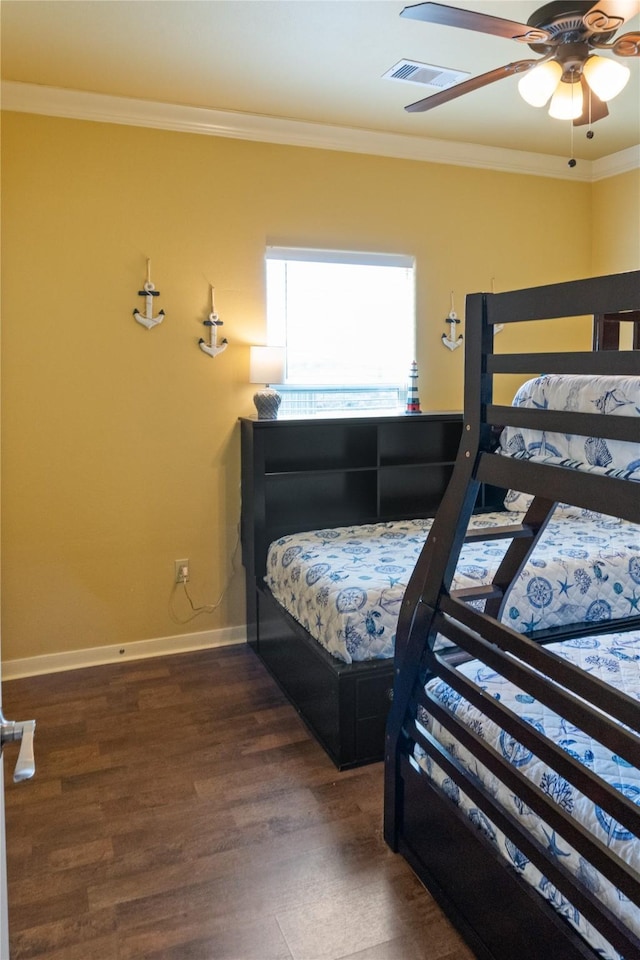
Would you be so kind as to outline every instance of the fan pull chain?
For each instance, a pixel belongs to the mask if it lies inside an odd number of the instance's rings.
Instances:
[[[589,116],[588,129],[586,133],[586,138],[590,140],[594,138],[594,132],[592,128],[592,93],[591,89],[587,83],[588,89],[588,106]]]
[[[576,159],[573,156],[574,138],[573,123],[573,119],[569,119],[570,127],[570,158],[567,165],[571,168],[575,167],[577,163]],[[572,82],[571,87],[571,100],[573,105],[574,93],[574,85]]]
[[[570,154],[571,158],[568,162],[568,166],[571,168],[576,167],[577,163],[576,159],[573,156],[573,146],[574,142],[573,129],[573,120],[569,120],[570,126]]]

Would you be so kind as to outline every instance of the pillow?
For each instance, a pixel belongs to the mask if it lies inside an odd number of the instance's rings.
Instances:
[[[503,429],[500,438],[499,453],[519,459],[543,459],[554,458],[577,469],[599,469],[613,475],[635,480],[640,478],[640,443],[577,435],[569,435],[552,431],[539,432],[523,427],[507,427]],[[620,376],[543,375],[525,382],[515,394],[512,405],[518,407],[603,414],[611,416],[640,417],[640,377]]]

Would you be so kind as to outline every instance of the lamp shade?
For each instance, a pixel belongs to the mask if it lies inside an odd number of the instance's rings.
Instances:
[[[518,83],[518,90],[523,99],[532,106],[541,107],[545,105],[555,90],[562,77],[562,67],[557,61],[551,60],[540,64],[527,72],[521,77]]]
[[[558,119],[573,120],[581,116],[583,107],[583,98],[582,87],[579,81],[573,82],[560,81],[552,98],[548,112],[551,117]]]
[[[282,383],[284,378],[285,360],[285,347],[265,346],[250,346],[250,373],[249,382],[259,384]]]
[[[612,100],[626,85],[630,76],[629,68],[612,60],[596,55],[587,58],[583,68],[583,73],[592,91],[603,101]]]

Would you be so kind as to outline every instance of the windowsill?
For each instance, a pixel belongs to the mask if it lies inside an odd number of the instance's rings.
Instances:
[[[377,417],[386,417],[399,416],[405,414],[405,410],[401,408],[395,408],[393,409],[353,409],[322,411],[307,414],[285,413],[278,416],[278,420],[307,420],[349,418],[359,418],[363,419]]]

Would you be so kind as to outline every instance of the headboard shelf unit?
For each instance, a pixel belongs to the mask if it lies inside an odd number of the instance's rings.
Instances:
[[[340,769],[382,758],[386,717],[393,678],[393,660],[346,664],[330,656],[275,602],[264,582],[268,544],[287,534],[320,529],[434,516],[452,473],[462,433],[462,414],[447,411],[433,413],[335,417],[264,421],[241,417],[242,479],[241,541],[246,578],[248,640]],[[479,507],[487,497],[483,487]]]
[[[264,574],[267,548],[270,542],[285,534],[310,529],[384,521],[399,518],[433,516],[453,468],[462,432],[462,415],[456,411],[428,414],[262,421],[251,418],[241,418],[243,472],[242,481],[243,505],[243,555],[254,562],[256,575]]]

